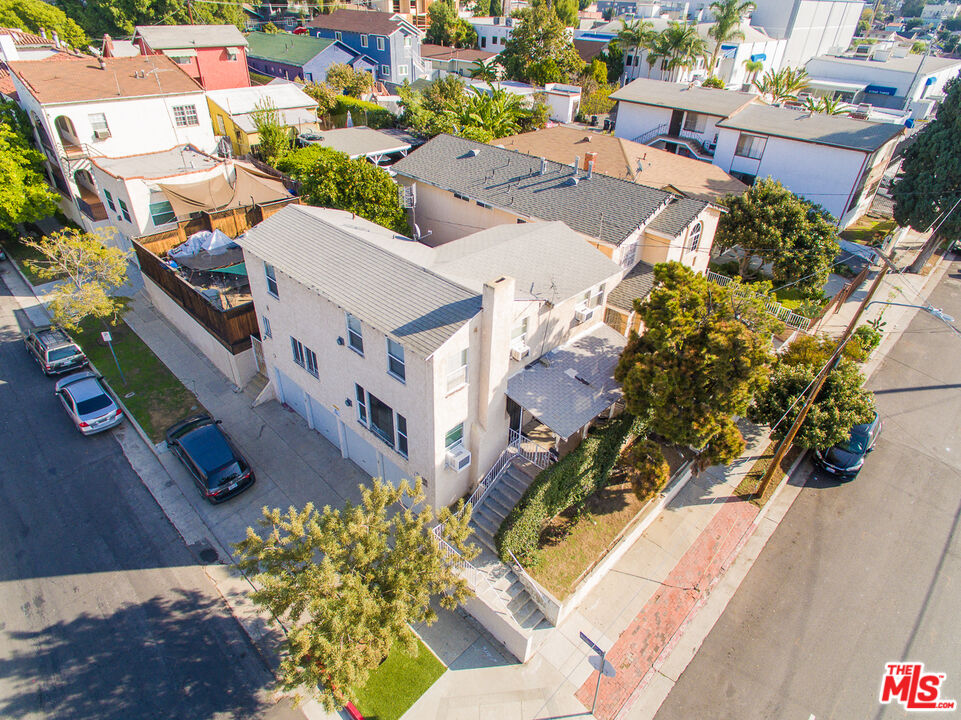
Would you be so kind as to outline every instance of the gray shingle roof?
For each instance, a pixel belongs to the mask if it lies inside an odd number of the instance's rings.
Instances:
[[[655,280],[653,266],[643,262],[639,262],[608,295],[608,305],[622,310],[629,311],[633,310],[633,300],[638,299],[643,299],[650,293],[653,288]]]
[[[275,266],[278,270],[359,318],[365,323],[395,338],[411,351],[427,357],[481,310],[481,298],[477,293],[440,276],[385,249],[395,234],[347,212],[290,204],[236,240],[245,251]],[[380,238],[378,243],[364,236]],[[412,242],[398,237],[397,242]]]
[[[697,216],[709,203],[704,200],[686,197],[675,197],[670,204],[660,213],[654,219],[649,225],[649,229],[662,233],[671,237],[677,237],[692,223]]]
[[[143,37],[149,47],[154,50],[214,47],[247,47],[247,41],[235,25],[163,25],[159,26],[137,26],[134,34]]]
[[[644,78],[638,78],[611,94],[610,99],[615,100],[690,111],[716,116],[726,117],[755,100],[756,96],[752,94],[713,88],[707,88]]]
[[[873,152],[898,135],[904,130],[903,126],[890,123],[876,123],[839,116],[761,105],[749,105],[725,120],[718,123],[718,127],[725,127],[768,136],[774,136],[865,152]]]
[[[559,220],[579,232],[617,246],[676,198],[672,193],[597,173],[588,181],[585,171],[577,170],[578,183],[572,185],[573,167],[546,160],[546,173],[540,175],[541,158],[448,135],[439,135],[394,165],[391,169],[398,174],[502,208],[519,215],[546,220]],[[693,209],[693,205],[683,204],[676,209],[677,214],[664,227],[676,227],[684,211]]]

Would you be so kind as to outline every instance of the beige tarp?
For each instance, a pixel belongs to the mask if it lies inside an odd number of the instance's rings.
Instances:
[[[222,175],[201,182],[176,185],[159,185],[178,218],[184,218],[199,211],[211,212],[266,203],[290,197],[282,182],[253,168],[235,163],[236,177],[233,185]]]

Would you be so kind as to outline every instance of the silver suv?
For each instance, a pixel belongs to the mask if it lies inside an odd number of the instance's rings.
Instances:
[[[50,326],[36,328],[28,333],[24,339],[25,347],[38,363],[46,375],[56,375],[75,370],[88,364],[88,359],[80,348],[62,329]]]

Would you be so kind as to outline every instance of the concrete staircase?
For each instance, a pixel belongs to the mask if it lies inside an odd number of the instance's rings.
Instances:
[[[258,372],[249,380],[243,391],[245,395],[249,398],[252,404],[255,404],[264,389],[268,383],[268,378],[262,372]]]

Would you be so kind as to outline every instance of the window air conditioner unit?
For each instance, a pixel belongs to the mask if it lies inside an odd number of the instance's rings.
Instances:
[[[95,139],[100,140],[104,140],[110,137],[111,135],[109,130],[95,130],[94,135]]]
[[[585,323],[593,319],[597,308],[589,308],[585,305],[581,305],[575,308],[575,318],[578,323]]]
[[[530,348],[524,343],[516,343],[511,346],[510,353],[512,359],[516,361],[522,361],[530,356]]]
[[[463,445],[458,444],[447,451],[446,458],[446,463],[447,467],[459,472],[465,469],[470,465],[471,459],[471,453],[464,448]]]

